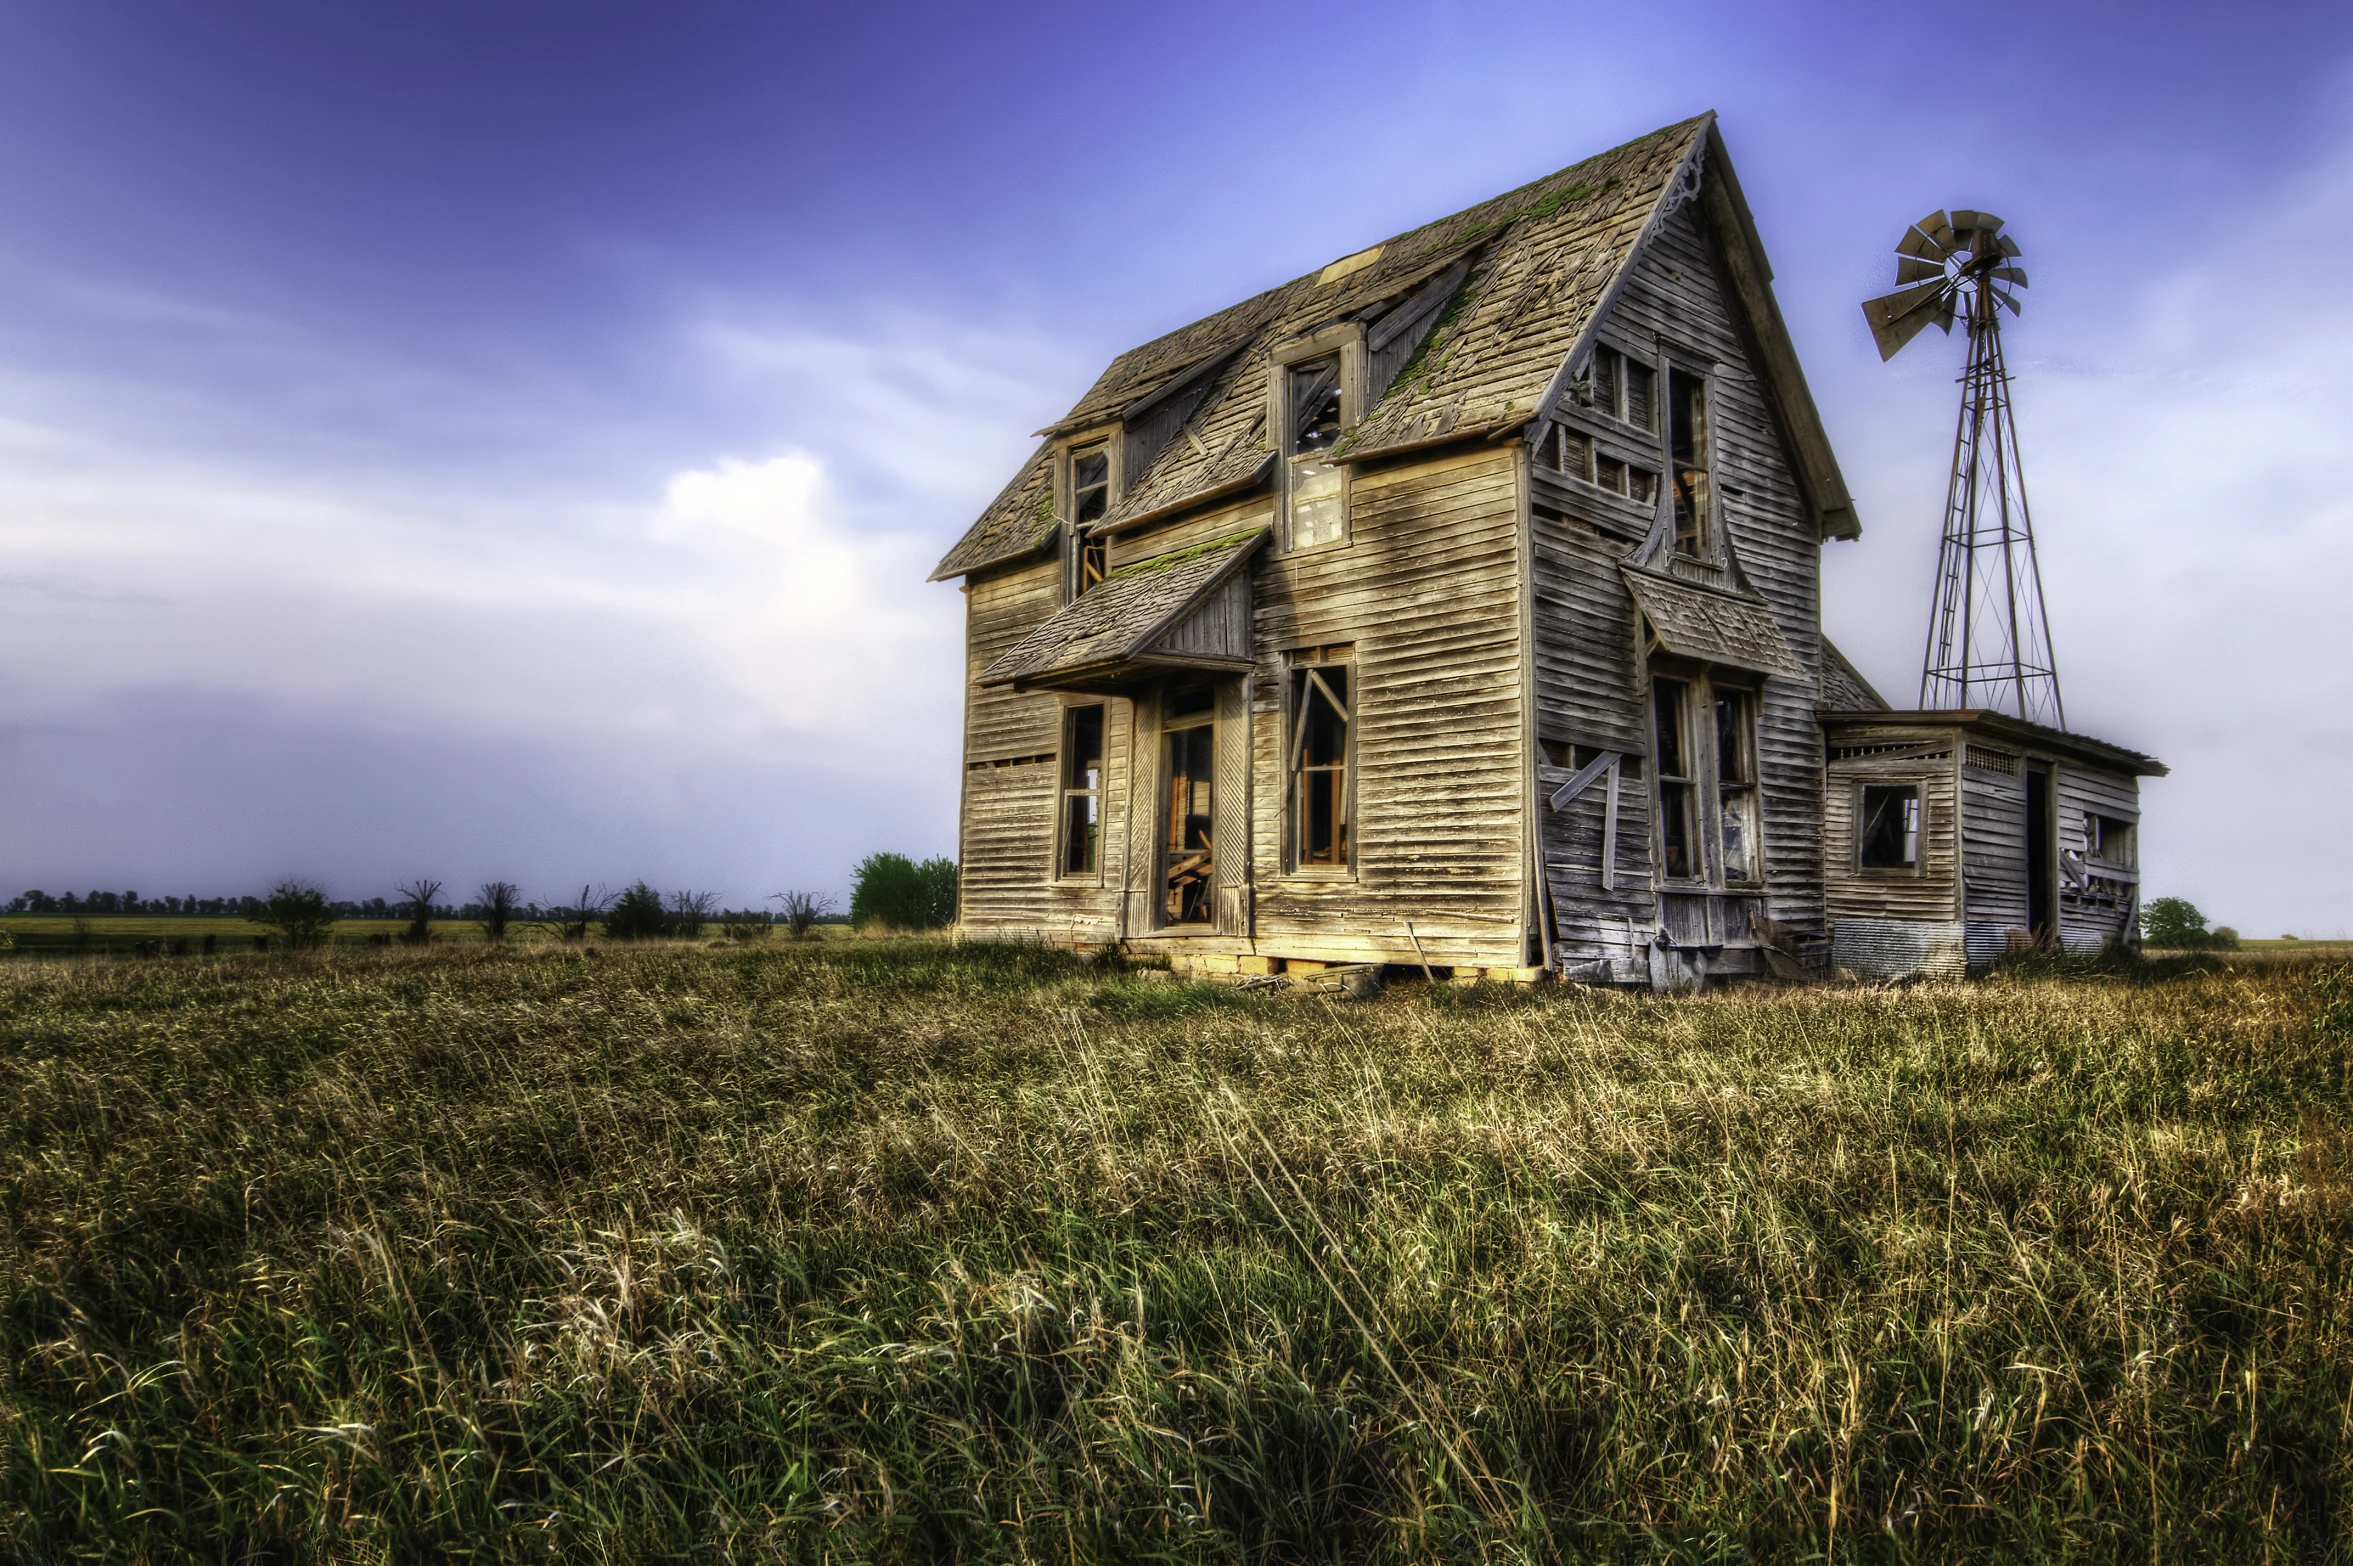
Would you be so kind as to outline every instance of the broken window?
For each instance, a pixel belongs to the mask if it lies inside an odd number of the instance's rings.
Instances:
[[[1328,648],[1294,656],[1290,695],[1291,734],[1290,765],[1293,800],[1291,829],[1294,861],[1296,867],[1345,868],[1352,857],[1350,766],[1353,721],[1349,650]]]
[[[1918,868],[1921,815],[1921,794],[1918,784],[1862,786],[1859,803],[1858,862],[1861,869],[1912,870]]]
[[[1762,880],[1758,851],[1755,733],[1756,697],[1752,692],[1719,688],[1715,692],[1715,735],[1718,803],[1723,874],[1726,882]]]
[[[1300,549],[1338,541],[1345,531],[1344,475],[1341,466],[1328,460],[1328,453],[1340,437],[1343,415],[1342,356],[1336,353],[1290,366],[1287,373],[1286,492],[1288,499],[1289,548]]]
[[[1574,478],[1647,505],[1656,500],[1657,473],[1598,450],[1592,435],[1564,424],[1555,426],[1537,448],[1537,460],[1560,471],[1564,476]]]
[[[1064,715],[1060,873],[1065,876],[1092,876],[1099,872],[1105,708],[1101,703],[1067,708]]]
[[[1677,553],[1704,558],[1711,554],[1709,477],[1710,443],[1706,412],[1706,384],[1704,378],[1678,370],[1669,374],[1669,462],[1673,477]]]
[[[1108,446],[1099,446],[1072,453],[1070,471],[1071,509],[1071,597],[1075,597],[1105,579],[1108,541],[1090,534],[1090,528],[1108,513],[1110,495],[1110,467]]]
[[[1688,725],[1690,686],[1683,680],[1660,678],[1652,680],[1655,735],[1656,794],[1659,810],[1659,834],[1664,874],[1673,879],[1694,879],[1702,872],[1694,849],[1694,811],[1695,771],[1691,764],[1692,740]]]
[[[1591,405],[1598,413],[1645,430],[1653,429],[1656,376],[1655,367],[1602,345],[1593,351],[1589,373]]]
[[[1205,688],[1171,693],[1163,700],[1163,739],[1166,810],[1163,838],[1163,920],[1169,924],[1206,924],[1214,919],[1214,692]]]
[[[2116,868],[2130,870],[2137,868],[2135,829],[2133,822],[2086,812],[2085,819],[2086,857]]]

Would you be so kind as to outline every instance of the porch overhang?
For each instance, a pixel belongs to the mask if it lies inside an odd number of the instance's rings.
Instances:
[[[1787,643],[1764,601],[1672,579],[1647,568],[1628,565],[1620,568],[1639,609],[1664,649],[1672,654],[1767,675],[1807,678],[1807,672]]]
[[[1247,670],[1252,664],[1248,562],[1265,542],[1269,531],[1261,528],[1124,566],[1045,621],[996,661],[977,681],[981,686],[1119,694],[1189,672],[1231,673]]]

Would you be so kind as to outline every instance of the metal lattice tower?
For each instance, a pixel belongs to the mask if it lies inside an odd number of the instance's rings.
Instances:
[[[1900,289],[1863,306],[1884,361],[1932,322],[1949,333],[1956,317],[1965,321],[1968,349],[1920,692],[1921,708],[1987,708],[2064,730],[2064,711],[2051,643],[2001,341],[1999,312],[2020,306],[2006,286],[2027,286],[2016,243],[2001,233],[2002,219],[1958,208],[1936,212],[1912,227],[1898,245]]]

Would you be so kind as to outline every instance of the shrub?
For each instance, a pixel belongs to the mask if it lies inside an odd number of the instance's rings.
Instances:
[[[584,940],[591,924],[604,915],[613,902],[613,895],[601,886],[593,893],[585,883],[575,902],[547,909],[548,921],[553,924],[560,939],[570,941]]]
[[[2241,938],[2234,928],[2226,926],[2219,926],[2214,928],[2208,939],[2208,944],[2213,950],[2239,950],[2241,945]]]
[[[871,925],[914,931],[938,929],[954,921],[956,910],[958,869],[953,859],[937,858],[918,864],[896,853],[872,853],[857,866],[849,914],[851,922],[862,929]]]
[[[699,938],[706,923],[714,917],[717,907],[717,898],[713,893],[680,891],[672,894],[669,903],[671,933],[690,939]]]
[[[748,942],[767,938],[773,932],[774,917],[765,910],[727,910],[718,916],[722,935],[730,941]]]
[[[278,931],[290,948],[313,948],[323,944],[332,927],[333,916],[322,888],[304,882],[288,880],[274,886],[258,914],[252,915],[250,921]]]
[[[2140,918],[2141,930],[2146,943],[2162,949],[2195,950],[2206,948],[2213,941],[2204,916],[2186,899],[2165,897],[2152,900],[2143,908]]]
[[[673,928],[673,919],[660,894],[642,880],[623,891],[612,903],[603,920],[604,933],[609,938],[619,940],[654,939],[670,934]]]
[[[802,891],[773,894],[774,899],[780,902],[782,917],[793,939],[805,939],[817,921],[831,911],[833,901],[829,896]]]

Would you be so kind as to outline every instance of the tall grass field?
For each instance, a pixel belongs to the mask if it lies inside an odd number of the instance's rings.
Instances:
[[[2277,962],[2000,977],[1968,986],[1764,990],[1697,998],[1419,988],[1367,1002],[1226,990],[1010,946],[836,942],[811,946],[366,950],[202,960],[16,960],[0,966],[0,1557],[24,1561],[823,1561],[2346,1560],[2353,1510],[2353,1054],[2331,970]]]

